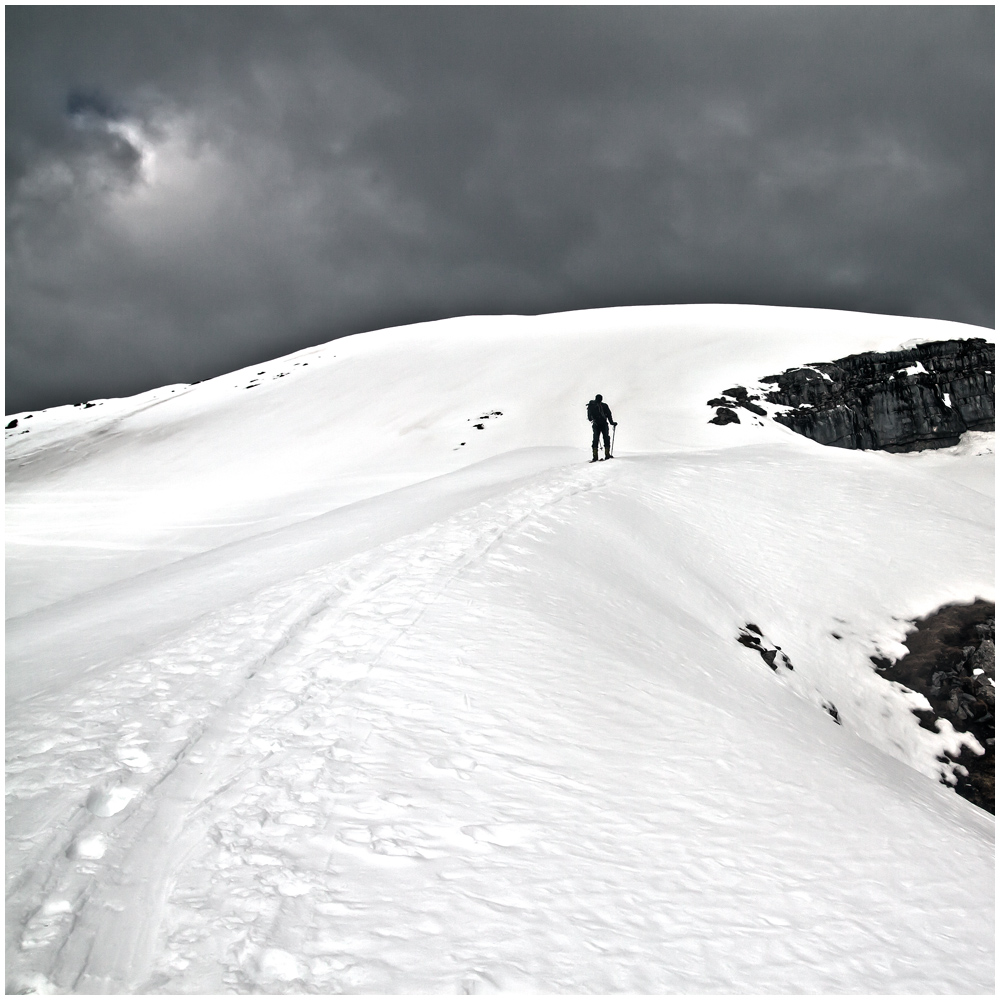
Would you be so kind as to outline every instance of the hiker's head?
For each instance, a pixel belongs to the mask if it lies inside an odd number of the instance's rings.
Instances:
[[[595,401],[600,402],[602,401],[602,395],[598,393],[595,397]]]

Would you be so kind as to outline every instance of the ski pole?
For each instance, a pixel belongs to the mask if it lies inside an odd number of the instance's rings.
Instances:
[[[612,427],[612,438],[611,443],[612,445],[611,452],[613,456],[615,432],[617,424],[615,422]]]

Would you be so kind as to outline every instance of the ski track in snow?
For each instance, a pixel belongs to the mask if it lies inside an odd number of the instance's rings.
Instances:
[[[270,854],[245,845],[248,832],[270,822],[272,836],[333,826],[336,843],[386,856],[420,857],[419,850],[400,845],[380,824],[338,827],[324,815],[331,783],[325,770],[350,757],[342,734],[358,731],[363,708],[336,699],[376,668],[385,650],[410,628],[448,581],[527,516],[589,485],[579,476],[571,482],[516,495],[487,519],[479,509],[328,570],[314,572],[204,621],[184,640],[88,682],[76,683],[69,706],[64,695],[37,698],[8,730],[8,797],[15,801],[22,796],[15,833],[32,853],[16,858],[22,876],[14,897],[46,896],[46,903],[27,918],[19,945],[28,952],[48,951],[54,980],[77,992],[99,992],[129,982],[147,989],[158,984],[136,979],[138,969],[148,969],[175,868],[221,810],[229,815],[209,828],[222,854],[250,859],[252,896],[257,893],[257,872],[283,866],[287,847]],[[248,989],[255,985],[243,944],[221,989]],[[447,754],[427,759],[428,766],[461,775],[476,766],[471,757]],[[237,883],[220,894],[238,907],[237,927],[255,903]],[[294,791],[268,779],[287,759],[301,770]],[[263,879],[265,885],[290,900],[305,891],[293,878]],[[485,831],[454,835],[478,844],[491,840]],[[282,965],[269,951],[256,975]],[[73,788],[80,800],[70,816],[62,812]],[[117,746],[117,760],[105,759],[108,746]],[[46,785],[48,793],[36,799],[31,792]]]
[[[629,490],[626,463],[545,473],[526,486],[397,541],[296,578],[194,623],[188,633],[106,673],[82,676],[62,690],[25,700],[8,727],[8,983],[76,992],[843,992],[970,992],[992,988],[981,976],[992,947],[992,923],[984,913],[979,936],[967,927],[965,889],[991,867],[992,820],[941,789],[934,809],[916,810],[904,793],[928,780],[880,755],[830,722],[817,744],[809,706],[783,711],[798,696],[727,635],[727,655],[745,675],[764,738],[722,691],[700,698],[698,680],[708,668],[670,647],[670,633],[622,650],[616,635],[599,663],[578,626],[600,633],[607,610],[599,593],[536,607],[543,587],[518,584],[546,564],[531,557],[554,534],[578,531],[585,509]],[[678,503],[686,480],[681,468],[670,486],[643,490],[645,505]],[[853,787],[826,782],[832,762],[854,772]],[[947,844],[956,823],[980,836],[957,850]],[[916,815],[922,822],[905,843],[893,834]],[[927,867],[920,847],[935,842],[937,866]],[[565,687],[574,670],[586,676],[577,691]],[[904,794],[886,794],[885,768]],[[806,774],[794,762],[820,752]]]
[[[993,598],[993,436],[982,434],[935,454],[879,455],[824,449],[769,420],[710,426],[705,401],[726,386],[818,359],[993,331],[930,320],[746,306],[665,306],[533,317],[472,317],[351,337],[200,384],[36,413],[7,434],[7,991],[146,993],[992,993],[995,820],[937,782],[968,736],[920,729],[912,712],[923,699],[877,676],[868,657],[900,655],[909,621],[946,603]],[[624,458],[607,465],[582,465],[583,402],[598,387],[615,408]],[[750,622],[793,669],[772,670],[737,638]]]

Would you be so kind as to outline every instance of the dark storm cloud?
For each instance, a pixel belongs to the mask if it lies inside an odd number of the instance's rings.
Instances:
[[[7,8],[7,412],[192,380],[361,329],[471,312],[533,312],[617,304],[710,301],[814,305],[993,323],[993,8],[790,8],[565,7],[557,8],[33,8]]]

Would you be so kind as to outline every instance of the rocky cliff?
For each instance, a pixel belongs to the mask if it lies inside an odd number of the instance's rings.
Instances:
[[[775,387],[762,393],[763,400],[783,408],[771,414],[773,419],[821,443],[843,448],[909,451],[955,445],[966,430],[994,430],[994,345],[979,339],[927,342],[911,349],[882,353],[871,352],[796,368],[760,379],[763,385]],[[765,410],[754,401],[762,398],[739,387],[725,391],[724,397],[708,402],[718,410],[712,421],[720,424],[739,420],[735,410],[741,407],[762,416]]]

